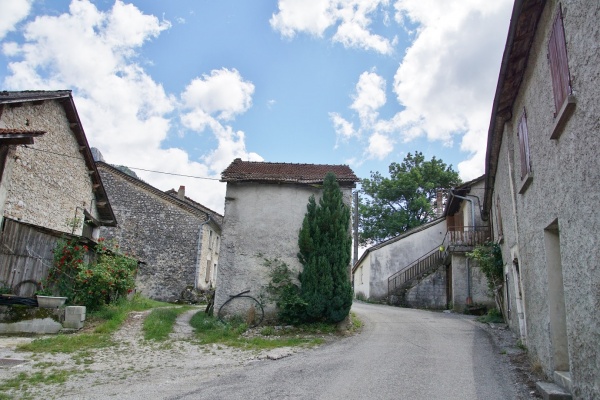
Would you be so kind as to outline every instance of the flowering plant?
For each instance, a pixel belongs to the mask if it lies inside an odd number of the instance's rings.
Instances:
[[[70,303],[84,305],[91,309],[107,304],[121,297],[125,296],[135,288],[135,275],[137,268],[137,261],[121,253],[117,244],[113,242],[109,242],[101,238],[93,248],[91,255],[88,246],[82,245],[75,239],[63,239],[59,241],[54,251],[53,265],[48,274],[47,283],[63,296],[67,297]]]

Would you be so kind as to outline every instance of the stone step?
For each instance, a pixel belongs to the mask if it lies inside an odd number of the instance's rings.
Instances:
[[[554,371],[554,375],[553,378],[555,382],[556,383],[570,391],[572,391],[571,382],[571,376],[570,371]]]
[[[545,382],[541,381],[536,383],[536,387],[538,392],[544,400],[572,400],[572,395],[566,390],[562,387],[554,383],[550,382]]]

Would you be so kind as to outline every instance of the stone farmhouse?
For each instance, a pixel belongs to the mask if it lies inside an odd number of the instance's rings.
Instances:
[[[600,398],[600,243],[598,236],[600,217],[596,206],[600,200],[600,47],[600,3],[596,0],[566,1],[516,0],[514,7],[492,110],[487,146],[484,212],[493,226],[494,239],[501,247],[507,284],[505,296],[510,327],[525,341],[532,361],[538,363],[549,378],[572,392],[573,398],[584,399]]]
[[[188,289],[206,290],[215,286],[218,266],[222,216],[185,196],[185,187],[164,192],[102,161],[97,161],[96,164],[104,183],[115,213],[120,222],[118,227],[103,227],[100,233],[108,239],[116,239],[122,250],[135,256],[141,261],[136,278],[136,290],[146,296],[156,300],[169,301],[186,300]]]
[[[441,210],[438,218],[402,234],[368,248],[354,265],[352,271],[355,297],[375,301],[383,301],[393,304],[419,308],[443,309],[452,308],[462,312],[466,307],[481,306],[494,306],[494,300],[488,291],[486,278],[465,254],[490,238],[489,227],[482,221],[479,197],[483,194],[484,177],[482,176],[449,191],[445,207],[441,207],[443,201],[441,192],[438,196],[437,202]]]
[[[264,265],[264,259],[277,259],[284,262],[294,271],[300,272],[301,266],[297,258],[298,248],[298,236],[307,208],[309,197],[313,194],[318,200],[325,175],[329,172],[334,173],[342,191],[345,204],[350,208],[352,200],[352,190],[359,179],[347,165],[325,165],[258,162],[246,162],[237,158],[223,171],[221,181],[227,182],[220,263],[215,300],[215,311],[232,295],[248,290],[252,296],[259,296],[269,281],[268,270]],[[267,308],[266,314],[275,310]]]
[[[39,282],[46,277],[53,258],[52,250],[61,236],[80,237],[82,241],[94,242],[98,237],[100,228],[104,226],[116,226],[116,220],[94,161],[70,91],[46,91],[0,92],[0,224],[2,233],[0,237],[0,283],[11,287],[15,295],[32,296]]]

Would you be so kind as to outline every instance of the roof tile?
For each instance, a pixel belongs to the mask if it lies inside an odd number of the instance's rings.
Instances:
[[[338,183],[354,183],[360,181],[348,165],[306,164],[282,163],[258,162],[243,161],[237,158],[223,171],[221,181],[226,182],[258,181],[280,183],[322,183],[326,174],[329,172],[335,173]]]

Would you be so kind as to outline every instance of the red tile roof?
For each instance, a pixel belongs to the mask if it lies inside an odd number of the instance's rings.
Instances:
[[[354,183],[360,181],[348,165],[303,164],[258,162],[247,162],[237,158],[222,172],[221,182],[228,182],[256,181],[276,183],[303,183],[307,184],[316,183],[322,183],[326,174],[329,172],[335,173],[338,183]]]

